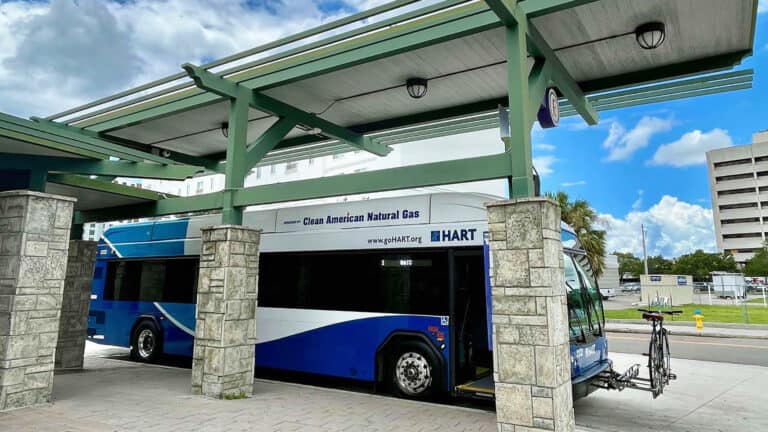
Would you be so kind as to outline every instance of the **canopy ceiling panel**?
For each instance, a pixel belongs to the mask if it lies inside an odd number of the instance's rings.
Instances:
[[[602,0],[532,19],[536,26],[576,81],[583,82],[729,53],[750,50],[752,45],[751,35],[744,23],[751,23],[754,5],[752,1],[692,0]],[[658,20],[666,25],[666,39],[658,49],[648,50],[641,49],[635,39],[634,31],[639,25]]]
[[[14,139],[4,135],[4,131],[0,130],[0,153],[33,155],[44,156],[60,156],[67,157],[82,158],[82,156],[73,153],[57,150],[56,149],[44,146],[35,145],[27,141],[22,141]]]
[[[67,196],[76,198],[75,211],[81,211],[122,206],[126,205],[152,202],[152,200],[136,197],[84,188],[50,182],[46,183],[46,192],[53,194]]]
[[[496,26],[483,2],[469,2],[465,5],[367,34],[314,50],[273,60],[241,72],[231,72],[232,78],[246,85],[266,85],[258,88],[267,95],[345,127],[377,124],[367,132],[379,129],[379,122],[409,116],[409,122],[420,123],[419,114],[481,102],[484,110],[493,109],[493,103],[504,100],[507,94],[506,41],[501,21]],[[531,18],[533,25],[554,50],[566,69],[584,89],[591,93],[622,85],[708,72],[737,64],[752,48],[751,28],[754,24],[755,0],[596,0]],[[147,101],[116,110],[103,117],[98,115],[76,122],[121,138],[193,155],[222,155],[227,139],[220,133],[220,126],[227,118],[228,104],[192,89],[161,98],[169,107],[184,96],[179,111],[171,108],[152,111],[159,102]],[[340,60],[354,50],[368,50],[393,38],[408,38],[417,32],[430,32],[437,26],[457,26],[465,29],[437,40],[427,40],[417,48],[387,50],[385,56],[345,62]],[[644,50],[636,43],[634,31],[640,24],[661,20],[666,26],[666,40],[658,49]],[[253,140],[274,122],[275,118],[251,108],[248,139]],[[429,89],[425,97],[414,100],[407,95],[403,84],[410,77],[429,78]],[[659,71],[659,67],[683,64],[729,54],[733,59],[721,64],[702,63]],[[297,126],[288,138],[308,133]],[[473,27],[467,29],[471,20],[482,16]],[[413,26],[413,33],[402,33],[407,26]],[[121,121],[122,111],[131,120]],[[152,113],[142,118],[145,109]],[[194,105],[193,100],[199,100],[202,105]],[[524,0],[531,4],[539,0]]]

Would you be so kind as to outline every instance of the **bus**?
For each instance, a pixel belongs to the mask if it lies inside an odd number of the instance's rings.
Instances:
[[[439,193],[318,205],[308,205],[244,212],[244,225],[261,229],[258,288],[256,366],[260,370],[281,370],[366,381],[406,398],[425,398],[442,394],[493,398],[490,285],[487,212],[484,203],[500,198],[485,195],[462,193]],[[98,242],[87,333],[89,340],[100,344],[130,347],[133,359],[151,363],[164,354],[192,356],[195,324],[196,293],[202,227],[218,224],[219,214],[113,226]],[[587,262],[572,231],[562,227],[563,254],[568,303],[574,397],[584,396],[593,390],[589,382],[609,366],[600,293],[585,268]]]

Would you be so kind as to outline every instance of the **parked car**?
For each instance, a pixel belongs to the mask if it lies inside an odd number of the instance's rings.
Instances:
[[[639,292],[640,290],[640,283],[638,282],[628,282],[630,283],[625,283],[621,288],[622,292]]]

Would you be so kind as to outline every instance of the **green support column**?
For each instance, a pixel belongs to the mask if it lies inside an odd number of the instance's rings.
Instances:
[[[223,197],[222,224],[227,225],[241,225],[243,209],[239,207],[235,207],[233,198],[235,191],[243,188],[246,171],[246,154],[248,115],[250,94],[247,90],[241,89],[237,97],[230,99],[229,130],[226,159],[225,176],[225,189]]]
[[[511,175],[509,179],[510,198],[519,198],[530,197],[534,195],[534,186],[532,170],[532,156],[530,131],[532,125],[528,108],[529,104],[528,69],[526,35],[526,21],[522,20],[517,23],[506,27],[506,38],[507,50],[509,114],[510,137],[504,139],[505,149],[511,160]]]
[[[29,176],[29,190],[39,192],[46,192],[47,173],[47,169],[38,168],[36,169],[31,169]]]

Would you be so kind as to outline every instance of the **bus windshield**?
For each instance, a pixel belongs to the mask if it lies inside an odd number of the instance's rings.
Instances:
[[[603,323],[603,314],[601,300],[594,283],[590,279],[575,259],[571,255],[564,253],[563,257],[569,315],[569,326],[572,343],[588,343],[593,337],[602,335]]]

